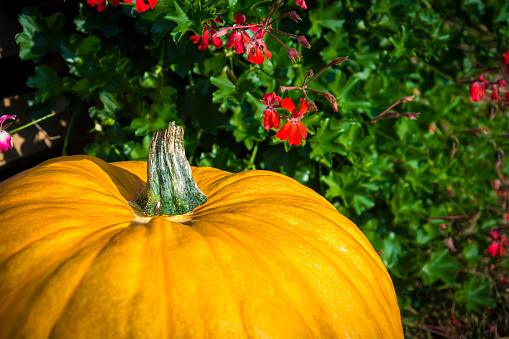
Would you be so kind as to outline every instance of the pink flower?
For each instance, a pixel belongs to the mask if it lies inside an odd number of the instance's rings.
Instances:
[[[480,100],[479,97],[480,88],[479,83],[475,82],[471,85],[470,90],[470,94],[471,100],[472,102],[476,102]]]
[[[207,49],[210,43],[217,48],[221,48],[223,44],[221,38],[212,36],[217,32],[212,26],[205,24],[203,30],[203,36],[194,35],[189,38],[194,43],[200,42],[198,47],[201,51]],[[214,21],[215,22],[222,23],[223,21],[218,15]]]
[[[509,246],[509,244],[508,240],[504,237],[499,237],[499,235],[497,231],[491,231],[490,230],[489,235],[493,240],[493,241],[489,246],[487,249],[487,254],[493,257],[501,256],[504,254],[505,250],[504,251],[504,246]]]
[[[305,1],[306,0],[296,0],[297,5],[303,8],[303,9],[307,9],[307,7]]]
[[[16,115],[2,115],[4,116],[0,116],[0,152],[4,152],[13,147],[12,138],[11,140],[11,135],[7,132],[4,130],[7,128],[12,124],[10,123],[6,124],[5,128],[2,126],[5,120],[10,119],[16,120]]]
[[[249,41],[250,38],[245,31],[245,29],[233,29],[228,39],[228,43],[226,47],[229,48],[235,47],[236,54],[241,54],[245,52],[244,44]],[[235,24],[240,26],[244,24],[246,19],[244,15],[237,13],[234,18]]]
[[[263,125],[266,130],[268,130],[271,128],[279,128],[280,122],[279,117],[275,109],[275,105],[278,105],[282,101],[280,97],[275,94],[275,92],[271,92],[273,93],[264,94],[263,99],[264,100],[260,100],[266,107],[263,112],[264,116],[264,121]]]
[[[275,134],[277,138],[284,141],[288,140],[289,144],[299,146],[301,142],[301,136],[304,141],[307,135],[307,130],[303,123],[300,121],[305,113],[308,111],[308,105],[303,97],[300,99],[301,103],[298,112],[293,102],[290,98],[286,98],[281,102],[281,107],[291,112],[291,116],[289,118],[285,118],[289,121]]]
[[[141,13],[149,9],[150,8],[155,8],[153,7],[157,4],[157,0],[148,0],[149,4],[148,6],[144,1],[146,0],[136,0],[136,10],[140,13]],[[133,0],[122,0],[126,3],[132,3]]]

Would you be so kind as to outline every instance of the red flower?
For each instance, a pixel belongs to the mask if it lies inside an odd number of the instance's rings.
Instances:
[[[255,40],[252,45],[248,52],[248,56],[247,60],[250,62],[257,64],[261,64],[265,61],[265,57],[267,59],[271,58],[271,53],[268,51],[266,46],[263,40]]]
[[[501,100],[501,98],[499,98],[498,91],[498,87],[497,85],[493,85],[493,90],[490,101],[497,100],[497,99]]]
[[[212,36],[217,32],[212,26],[205,24],[203,30],[203,36],[194,35],[189,38],[195,44],[199,42],[198,48],[201,50],[207,49],[210,43],[217,48],[221,48],[223,44],[221,38]],[[223,21],[218,15],[214,21],[215,22],[222,23]]]
[[[509,65],[509,50],[507,50],[503,55],[503,62],[506,66],[506,69]]]
[[[5,120],[10,119],[11,119],[15,120],[16,116],[17,115],[4,115],[0,116],[0,152],[4,152],[13,147],[12,139],[10,134],[3,129],[5,129],[9,127],[11,123],[10,123],[3,127],[2,126]]]
[[[155,8],[153,7],[157,4],[157,0],[148,0],[149,4],[148,6],[144,1],[146,0],[136,0],[136,10],[140,13],[141,13],[149,9],[150,8]],[[132,3],[132,0],[122,0],[126,3]]]
[[[470,89],[470,93],[471,99],[472,102],[476,102],[480,100],[479,98],[479,94],[480,88],[479,83],[475,82],[471,85]]]
[[[289,144],[299,146],[301,142],[301,136],[304,141],[307,135],[307,130],[303,123],[300,121],[305,113],[308,111],[308,105],[304,98],[300,98],[301,104],[298,111],[296,111],[296,108],[293,102],[290,98],[286,98],[281,102],[281,107],[291,112],[291,116],[285,119],[289,120],[276,134],[277,138],[284,141],[288,140]]]
[[[236,54],[241,54],[245,52],[244,44],[249,41],[250,38],[245,31],[245,29],[233,29],[229,36],[228,41],[227,48],[235,47]],[[244,15],[237,13],[234,18],[235,24],[240,26],[244,24],[246,19]]]
[[[87,3],[93,7],[97,4],[97,10],[100,12],[104,11],[102,10],[107,10],[107,0],[87,0]],[[120,2],[120,0],[111,0],[111,2],[116,8]]]
[[[493,241],[489,246],[487,249],[487,254],[493,257],[501,256],[504,254],[505,250],[504,251],[504,246],[509,246],[509,244],[508,240],[504,237],[500,237],[500,239],[499,240],[499,235],[497,231],[491,231],[490,230],[489,235],[493,240]]]
[[[507,92],[506,92],[505,96],[505,100],[508,101],[509,101],[509,91]]]
[[[263,112],[264,116],[264,121],[263,125],[266,130],[268,130],[271,128],[279,128],[280,122],[279,117],[276,111],[274,106],[280,104],[278,103],[282,101],[280,97],[275,94],[275,92],[271,92],[273,93],[264,94],[263,99],[264,100],[260,100],[266,107]]]
[[[305,1],[306,0],[296,0],[297,5],[303,8],[303,9],[307,9],[307,7]]]
[[[271,58],[271,54],[268,50],[263,40],[262,40],[266,33],[265,31],[260,31],[260,27],[253,27],[249,28],[256,34],[244,45],[248,53],[248,61],[258,64],[262,64],[265,59]]]

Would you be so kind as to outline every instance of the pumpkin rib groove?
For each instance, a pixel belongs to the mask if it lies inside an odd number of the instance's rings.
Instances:
[[[87,268],[83,270],[83,274],[79,280],[71,293],[69,293],[69,297],[63,306],[59,315],[55,319],[50,329],[48,338],[53,338],[54,334],[55,327],[58,323],[63,314],[64,314],[77,290],[80,286],[87,275],[90,268],[94,263],[96,259],[108,244],[113,236],[117,234],[116,230],[111,230],[110,234],[103,236],[104,243],[101,247],[90,260],[90,263]],[[76,254],[80,251],[85,249],[85,247],[81,247],[75,254]],[[65,261],[62,263],[65,264]]]
[[[170,266],[167,252],[168,250],[167,232],[161,231],[161,238],[160,242],[161,250],[161,256],[162,272],[164,281],[163,285],[165,290],[162,294],[166,300],[165,301],[166,306],[165,310],[166,314],[166,331],[163,332],[167,338],[171,338],[170,330],[175,328],[175,319],[173,314],[171,311],[173,308],[172,298],[169,296],[173,295],[170,274],[169,270]]]
[[[272,197],[265,195],[264,197],[256,198],[256,199],[248,195],[244,195],[242,200],[240,199],[231,199],[231,196],[239,195],[239,193],[233,193],[229,195],[221,197],[221,199],[214,201],[208,202],[200,206],[200,208],[195,209],[195,214],[198,215],[216,214],[215,210],[221,208],[239,209],[238,208],[239,203],[243,203],[245,204],[248,202],[254,205],[259,202],[265,202],[272,199]],[[317,205],[315,201],[311,199],[305,199],[296,195],[294,197],[299,199],[302,205],[308,204]],[[292,202],[287,202],[284,200],[279,200],[278,205],[295,207],[295,204]],[[280,199],[280,196],[275,196],[274,199]],[[315,212],[311,209],[305,209]],[[333,210],[337,212],[336,208]],[[286,197],[292,197],[287,195]]]
[[[90,263],[87,268],[83,271],[84,273],[80,280],[76,285],[72,293],[69,294],[69,297],[66,302],[55,322],[53,322],[51,330],[48,339],[52,338],[57,335],[53,333],[56,329],[56,325],[58,325],[59,321],[66,311],[70,306],[71,301],[72,301],[76,291],[80,288],[90,269],[94,264],[97,259],[104,253],[106,248],[111,244],[113,239],[121,235],[125,231],[131,230],[127,224],[127,227],[123,227],[121,231],[113,230],[103,238],[104,243],[101,247],[93,256],[94,257],[90,259]],[[126,224],[124,223],[120,223],[115,225]],[[115,226],[114,224],[110,226]],[[84,248],[79,249],[83,250]]]
[[[29,277],[25,277],[22,286],[19,286],[16,293],[14,291],[10,292],[13,293],[0,310],[0,314],[4,314],[9,308],[13,301],[17,299],[22,292],[32,283],[45,274],[49,275],[44,281],[40,282],[33,293],[44,288],[45,284],[61,266],[67,262],[68,258],[74,255],[85,248],[76,245],[81,243],[95,241],[96,238],[101,238],[101,233],[108,233],[103,231],[109,230],[109,233],[117,234],[117,230],[111,230],[111,228],[119,225],[111,225],[88,234],[78,242],[71,245],[69,249],[65,252],[61,253],[59,257],[54,258],[50,260],[36,271],[30,272]],[[55,266],[51,273],[48,272],[52,266]],[[54,326],[60,316],[55,318],[55,323],[51,326]],[[25,248],[25,249],[33,245],[36,242],[34,242]],[[72,254],[62,258],[63,256],[70,253]],[[73,293],[69,294],[72,298]],[[105,237],[109,237],[107,234]],[[64,306],[63,310],[65,310]]]
[[[377,314],[373,313],[372,309],[362,293],[358,289],[356,285],[349,276],[345,274],[341,268],[327,255],[318,247],[312,243],[291,231],[287,229],[281,227],[276,223],[272,221],[264,220],[260,220],[255,217],[241,213],[233,213],[243,216],[243,217],[255,220],[259,222],[268,223],[273,226],[278,228],[288,233],[306,243],[311,247],[317,252],[321,254],[321,257],[325,258],[334,268],[338,275],[343,276],[349,284],[357,293],[368,311],[375,319]],[[384,333],[377,321],[377,326],[379,330],[379,334]],[[379,270],[379,267],[376,267],[377,271]],[[316,239],[320,242],[322,240]]]
[[[239,240],[234,236],[225,230],[217,226],[212,223],[205,221],[200,221],[201,223],[205,223],[210,225],[216,229],[220,232],[226,234],[230,238],[240,245],[256,262],[260,262],[263,264],[258,266],[258,268],[263,270],[270,274],[271,280],[275,282],[274,286],[279,286],[273,272],[272,273],[270,269],[266,268],[267,264],[266,260],[259,256],[253,253],[247,248],[243,242]],[[309,333],[314,334],[306,319],[295,305],[289,305],[285,297],[281,299],[284,303],[289,306],[294,310],[296,310],[299,317]],[[292,265],[294,274],[299,276],[299,279],[303,285],[309,286],[309,282],[305,279],[300,271],[294,267],[293,263]],[[245,232],[245,229],[241,229],[235,228],[238,230],[248,234],[252,236],[251,232]],[[287,257],[282,251],[276,248],[282,255],[282,256]],[[279,292],[278,295],[285,295],[284,292]],[[225,270],[221,269],[223,272]],[[242,312],[241,313],[244,319]]]
[[[78,226],[62,228],[54,231],[55,232],[48,233],[35,240],[34,240],[27,244],[24,244],[22,248],[20,248],[13,250],[11,248],[12,253],[0,262],[0,267],[13,257],[23,251],[40,241],[45,240],[50,237],[54,236],[61,232],[72,231],[77,229],[81,229],[85,228],[81,225]],[[130,223],[133,221],[124,221],[113,224],[105,226],[101,229],[95,230],[89,234],[91,236],[96,233],[101,231],[115,227],[122,224]],[[46,208],[39,208],[42,209],[48,209]]]
[[[216,262],[218,267],[222,274],[224,280],[229,289],[230,293],[236,301],[239,301],[238,295],[234,292],[234,288],[230,284],[224,269],[222,265],[220,260],[218,259],[213,246],[210,242],[207,237],[200,232],[196,231],[204,240],[207,245],[212,256]],[[236,308],[238,313],[242,321],[243,331],[246,337],[249,332],[246,327],[246,324],[244,314],[237,306]],[[214,225],[205,221],[203,223],[210,225],[214,228],[219,229]],[[228,235],[225,231],[224,233]],[[232,236],[231,238],[235,240]]]

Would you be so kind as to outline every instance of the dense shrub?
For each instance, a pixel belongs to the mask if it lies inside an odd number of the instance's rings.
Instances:
[[[269,14],[272,3],[252,0],[205,1],[159,0],[154,8],[139,13],[134,5],[107,6],[107,10],[80,3],[74,15],[43,16],[35,9],[26,8],[19,18],[24,30],[17,35],[21,59],[35,61],[37,73],[27,82],[35,91],[29,108],[33,119],[69,108],[76,114],[88,114],[93,123],[95,140],[83,151],[110,161],[146,158],[151,134],[175,120],[186,128],[186,149],[192,165],[215,167],[234,172],[258,168],[281,172],[311,187],[329,199],[339,211],[356,222],[379,252],[394,281],[406,332],[408,337],[490,337],[509,335],[508,257],[503,250],[506,244],[509,163],[504,159],[508,144],[508,95],[504,81],[508,81],[509,2],[504,1],[358,0],[294,2],[286,0],[273,17],[296,11],[272,23],[272,29],[292,33],[295,37],[273,31],[263,36],[270,58],[259,45],[261,54],[236,53],[238,42],[227,48],[231,32],[253,36],[253,30],[242,32],[241,25],[258,24]],[[279,115],[281,128],[290,112],[280,107],[286,97],[292,99],[296,107],[293,123],[301,134],[288,130],[291,145],[274,127]],[[297,117],[301,98],[305,98],[310,109]],[[59,67],[45,63],[49,54],[63,61]],[[298,87],[325,69],[309,83],[310,90],[280,88]],[[217,32],[224,33],[221,41],[208,39]],[[269,92],[282,98],[267,102]],[[307,138],[301,140],[303,126],[307,129]],[[219,31],[237,24],[236,29]]]

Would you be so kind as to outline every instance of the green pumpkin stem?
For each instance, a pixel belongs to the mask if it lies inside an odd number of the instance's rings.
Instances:
[[[147,170],[148,176],[146,185],[144,189],[137,199],[137,203],[147,216],[178,215],[188,213],[198,206],[206,202],[207,198],[196,185],[192,175],[191,168],[185,155],[183,143],[183,128],[172,122],[166,130],[156,131],[151,140],[149,152]]]

